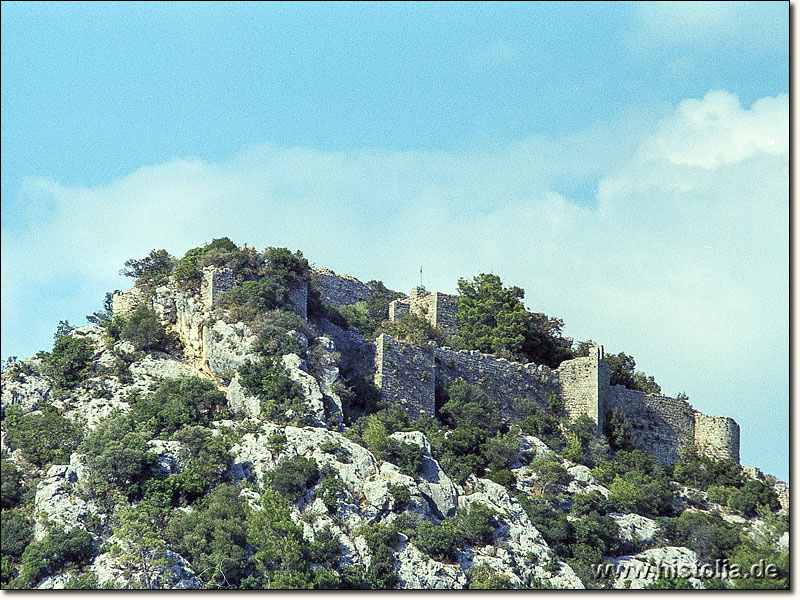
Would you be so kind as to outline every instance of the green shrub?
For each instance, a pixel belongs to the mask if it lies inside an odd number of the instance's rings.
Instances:
[[[73,590],[82,590],[99,589],[99,584],[96,575],[93,573],[87,573],[80,575],[73,575],[65,584],[64,589]]]
[[[56,390],[71,389],[88,378],[92,364],[91,360],[94,353],[92,346],[85,338],[68,335],[62,335],[56,339],[52,351],[44,354],[44,373]]]
[[[233,456],[228,443],[222,435],[213,436],[209,429],[199,426],[189,426],[178,431],[173,437],[182,444],[180,452],[180,459],[183,466],[183,472],[179,474],[184,482],[192,484],[190,488],[184,484],[184,490],[190,498],[196,498],[205,494],[209,488],[214,486],[223,474],[228,471],[233,461]]]
[[[587,515],[593,512],[603,516],[608,513],[610,509],[610,504],[606,497],[597,490],[589,492],[579,492],[573,495],[572,500],[571,514],[574,516],[582,516]]]
[[[497,573],[488,567],[484,562],[480,564],[472,567],[467,572],[467,576],[469,580],[468,590],[484,590],[513,589],[514,587],[511,583],[508,575]]]
[[[47,576],[57,574],[69,566],[79,566],[87,563],[93,557],[93,540],[91,535],[83,529],[75,528],[67,532],[52,533],[40,541],[29,544],[22,555],[22,565],[19,578],[23,587],[34,587],[38,581]]]
[[[125,268],[120,271],[120,275],[136,278],[136,286],[149,290],[153,290],[157,287],[167,283],[175,265],[175,259],[164,249],[156,250],[154,249],[145,257],[141,259],[130,259],[125,262]]]
[[[552,503],[540,497],[532,497],[518,491],[514,496],[523,508],[531,521],[540,532],[552,550],[559,556],[566,558],[572,557],[572,548],[575,543],[575,531],[572,522],[568,520],[565,512],[554,507]]]
[[[153,392],[133,404],[132,411],[137,423],[153,437],[167,438],[183,427],[194,425],[206,426],[213,420],[224,418],[228,415],[226,395],[211,382],[199,377],[190,376],[162,380]]]
[[[24,414],[18,406],[11,406],[6,411],[4,422],[8,445],[12,448],[21,450],[26,460],[40,467],[50,464],[68,464],[71,453],[79,446],[83,433],[82,428],[73,422],[60,415],[58,410],[50,404],[41,405],[39,412]]]
[[[413,539],[414,545],[422,552],[435,560],[447,562],[455,562],[458,550],[463,542],[463,534],[456,526],[455,522],[451,520],[445,520],[439,526],[429,521],[422,521],[418,526]]]
[[[411,499],[411,494],[409,490],[402,486],[393,484],[389,486],[388,491],[395,501],[394,508],[395,511],[402,511],[407,506]]]
[[[545,498],[550,498],[555,494],[559,493],[572,479],[555,453],[548,453],[535,459],[530,463],[529,468],[538,476],[533,485],[533,489],[541,496]]]
[[[247,526],[248,508],[239,493],[239,486],[222,484],[203,497],[190,513],[178,512],[170,519],[166,531],[166,540],[174,550],[191,562],[204,584],[212,588],[230,585],[238,586],[251,567],[248,565]]]
[[[30,519],[26,517],[18,511],[3,510],[0,520],[2,523],[2,536],[0,536],[0,546],[2,554],[17,558],[22,556],[23,552],[32,539],[33,531],[33,525]]]
[[[513,472],[507,469],[500,469],[500,470],[489,473],[488,478],[492,481],[507,488],[507,489],[512,490],[516,487],[517,479]]]
[[[315,498],[320,498],[329,511],[335,508],[338,501],[346,499],[346,486],[341,480],[335,477],[324,477],[314,491]]]
[[[696,552],[700,561],[711,563],[718,559],[731,559],[733,551],[739,543],[740,539],[738,527],[725,521],[720,517],[709,513],[690,511],[686,511],[678,517],[667,519],[661,524],[660,535],[667,544],[687,547]]]
[[[290,311],[293,307],[290,296],[290,289],[273,278],[264,277],[260,279],[245,281],[220,296],[220,306],[231,311],[232,319],[238,321],[253,322],[262,314],[269,311],[278,310]]]
[[[634,449],[634,438],[632,429],[623,412],[615,408],[611,413],[606,416],[603,429],[612,450],[630,450]]]
[[[10,460],[3,459],[0,465],[0,471],[2,484],[0,497],[2,509],[7,509],[12,508],[18,504],[22,496],[23,489],[22,482],[22,474]]]
[[[3,587],[3,589],[15,589],[9,583],[18,576],[18,571],[11,561],[10,557],[3,555],[1,560],[2,560],[0,567],[0,583]]]
[[[307,488],[313,485],[319,477],[319,471],[316,461],[312,458],[296,456],[282,460],[274,469],[264,474],[266,481],[270,487],[278,492],[287,500],[291,502],[296,502]]]
[[[93,494],[113,502],[113,493],[118,492],[129,498],[134,498],[140,495],[144,481],[150,474],[150,466],[155,463],[156,457],[149,449],[148,441],[149,437],[136,429],[136,421],[133,415],[129,413],[110,415],[87,435],[77,450],[85,455],[83,460],[88,470],[88,486]]]
[[[246,391],[259,399],[261,408],[261,418],[281,424],[290,424],[300,426],[308,425],[311,421],[310,411],[303,398],[300,386],[289,378],[275,359],[269,358],[263,358],[254,363],[248,360],[239,368],[240,382]]]
[[[207,266],[226,266],[238,271],[244,271],[243,276],[255,276],[263,262],[263,258],[252,248],[239,249],[228,237],[222,237],[214,240],[206,245],[189,250],[177,263],[172,276],[180,288],[194,288],[199,287],[202,277],[202,269]]]
[[[273,310],[263,314],[254,327],[258,334],[257,339],[253,346],[253,350],[258,352],[261,356],[279,358],[286,354],[294,353],[302,357],[306,356],[306,350],[298,341],[296,333],[300,333],[309,338],[314,337],[314,333],[306,321],[296,314],[285,310]]]
[[[262,510],[250,512],[247,521],[247,541],[252,551],[251,561],[254,566],[254,575],[242,581],[242,588],[287,589],[316,589],[337,587],[341,580],[335,573],[326,567],[316,568],[311,565],[312,559],[322,557],[329,564],[335,562],[331,556],[332,546],[329,540],[316,548],[303,537],[302,527],[294,523],[290,517],[291,509],[289,502],[273,489],[267,489],[261,498]]]
[[[490,508],[484,504],[477,502],[471,504],[467,509],[458,511],[457,522],[458,528],[461,532],[463,541],[474,546],[483,546],[491,544],[493,538],[493,534],[498,525],[496,518],[497,514]]]
[[[483,456],[486,462],[486,467],[494,471],[507,469],[515,464],[519,458],[520,440],[518,434],[518,430],[515,429],[505,434],[499,434],[489,438],[485,442],[483,448]]]
[[[144,304],[140,304],[127,318],[120,334],[121,339],[130,342],[136,350],[143,350],[149,352],[156,350],[163,350],[167,348],[167,334],[158,316],[154,310]]]

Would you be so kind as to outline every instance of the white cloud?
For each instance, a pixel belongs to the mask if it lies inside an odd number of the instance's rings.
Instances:
[[[665,121],[657,135],[649,142],[649,157],[655,159],[662,157],[675,164],[701,167],[705,169],[714,169],[719,165],[736,163],[761,153],[773,155],[788,155],[789,145],[789,132],[788,128],[789,104],[787,95],[759,99],[749,110],[743,110],[737,97],[725,91],[711,91],[701,100],[689,99],[682,101],[676,114]]]
[[[657,377],[669,394],[687,390],[698,407],[711,413],[732,415],[743,424],[743,456],[761,460],[749,435],[770,431],[763,413],[786,414],[788,377],[785,365],[788,354],[788,180],[783,174],[788,144],[787,98],[764,98],[745,110],[731,94],[713,91],[700,100],[685,100],[668,119],[632,129],[627,123],[597,125],[561,140],[533,138],[494,153],[390,152],[337,153],[259,146],[221,163],[182,159],[144,168],[98,189],[72,188],[44,180],[27,183],[22,192],[32,205],[28,229],[2,231],[2,329],[4,353],[26,354],[46,346],[59,318],[96,310],[105,290],[126,285],[115,274],[125,260],[164,246],[176,255],[221,235],[259,247],[278,245],[301,249],[315,263],[365,279],[383,279],[390,288],[406,289],[417,282],[419,265],[424,264],[427,287],[453,292],[457,278],[489,270],[526,289],[528,306],[565,319],[569,336],[603,342],[609,351],[632,352],[641,367]],[[588,207],[553,191],[550,184],[559,177],[576,175],[598,179],[597,204]],[[79,290],[56,292],[69,282],[79,282]],[[771,396],[753,400],[767,388]]]

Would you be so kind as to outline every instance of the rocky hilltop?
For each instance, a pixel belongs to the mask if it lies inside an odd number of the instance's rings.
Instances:
[[[175,259],[163,250],[125,264],[136,285],[112,295],[84,328],[61,323],[52,350],[24,360],[9,359],[2,373],[2,588],[426,589],[788,587],[788,486],[738,462],[738,426],[731,419],[702,415],[681,398],[663,397],[653,378],[636,371],[625,354],[606,356],[600,345],[562,338],[558,320],[523,308],[519,288],[505,288],[495,275],[459,281],[460,295],[437,294],[416,288],[408,295],[326,269],[312,269],[301,253],[275,248],[259,252],[221,238]],[[738,578],[732,567],[747,573],[760,564],[761,575]]]

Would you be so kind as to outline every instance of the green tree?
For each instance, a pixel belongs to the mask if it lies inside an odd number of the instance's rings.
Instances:
[[[193,376],[163,379],[153,392],[133,404],[132,411],[139,428],[148,432],[151,436],[166,439],[180,429],[192,425],[207,426],[212,420],[224,418],[228,415],[227,400],[225,394],[210,381]]]
[[[57,408],[48,404],[42,404],[39,412],[24,414],[18,406],[11,406],[5,412],[4,426],[9,446],[14,449],[20,449],[26,460],[40,467],[50,464],[65,464],[69,462],[70,455],[78,446],[83,435],[83,430],[79,425],[62,416]]]
[[[157,287],[166,284],[175,265],[175,259],[165,249],[154,249],[145,257],[141,259],[130,259],[125,262],[125,267],[120,271],[120,275],[136,278],[136,286],[149,290],[153,290]]]
[[[515,286],[505,288],[497,275],[483,273],[469,281],[461,278],[458,283],[459,301],[457,312],[458,328],[452,340],[453,346],[460,349],[476,350],[497,355],[512,360],[527,362],[535,362],[555,368],[564,360],[572,357],[570,342],[561,337],[563,322],[541,313],[532,313],[523,306],[524,290]]]
[[[159,571],[171,566],[171,562],[166,555],[166,547],[162,527],[166,520],[167,507],[164,503],[145,498],[135,506],[124,506],[119,513],[119,525],[114,528],[114,534],[122,543],[121,562],[136,569],[141,575],[140,586],[144,589],[154,589],[158,586],[157,575]]]
[[[0,465],[0,471],[2,484],[0,497],[2,509],[7,509],[12,508],[17,505],[21,498],[23,489],[22,482],[22,474],[10,460],[3,459]]]
[[[138,350],[144,350],[148,352],[154,350],[165,349],[167,334],[156,312],[144,304],[140,304],[127,318],[120,332],[121,339],[128,341]]]
[[[137,430],[134,416],[128,412],[108,416],[92,431],[85,438],[77,450],[84,455],[83,463],[87,466],[89,489],[93,494],[113,502],[114,493],[120,493],[129,498],[134,498],[140,495],[144,481],[150,474],[150,466],[155,463],[156,457],[149,449],[148,436]]]
[[[192,512],[178,512],[169,521],[166,533],[166,539],[172,548],[192,564],[205,586],[211,588],[221,588],[238,587],[249,571],[247,540],[247,522],[249,511],[245,502],[239,494],[240,488],[235,485],[221,484],[205,495]]]
[[[263,475],[271,488],[278,492],[289,502],[297,502],[305,490],[316,483],[319,478],[319,470],[316,461],[312,458],[296,456],[283,460],[273,469]]]
[[[60,335],[56,339],[51,353],[45,353],[44,358],[45,365],[44,373],[56,390],[71,389],[87,378],[92,364],[91,360],[94,353],[92,346],[83,338],[70,335]]]

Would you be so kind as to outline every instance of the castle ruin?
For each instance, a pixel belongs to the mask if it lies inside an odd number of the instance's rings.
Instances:
[[[607,414],[616,409],[623,413],[632,427],[637,447],[669,465],[679,459],[679,450],[694,445],[711,457],[739,462],[739,426],[732,418],[704,415],[682,399],[650,394],[611,384],[602,346],[594,346],[588,356],[565,361],[556,369],[532,363],[523,364],[476,351],[459,351],[431,343],[415,347],[383,333],[375,342],[374,379],[386,403],[402,407],[412,419],[436,415],[436,388],[459,378],[479,386],[497,402],[499,411],[508,416],[520,416],[529,401],[545,409],[548,397],[554,394],[562,400],[570,421],[587,414],[601,429]],[[449,334],[455,332],[458,296],[425,290],[417,286],[408,296],[392,301],[389,308],[390,320],[396,321],[411,313],[418,314]],[[350,305],[370,298],[371,288],[354,278],[325,269],[311,272],[311,279],[325,302],[337,306]],[[204,268],[199,294],[202,310],[208,311],[217,305],[220,294],[233,288],[236,283],[235,274],[228,269]],[[139,288],[114,293],[113,314],[128,313],[146,298]],[[291,298],[296,313],[307,319],[308,284],[292,289]],[[188,350],[197,345],[196,355],[203,357],[205,344],[201,326],[199,340],[181,337]],[[159,305],[157,290],[153,305],[161,313],[173,315],[174,310]],[[196,330],[177,322],[178,333]]]

